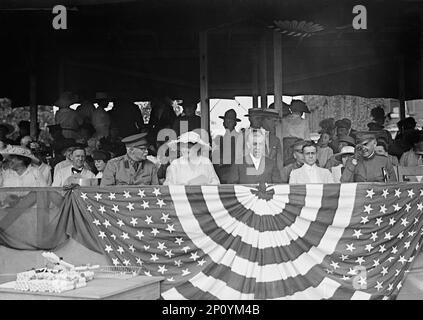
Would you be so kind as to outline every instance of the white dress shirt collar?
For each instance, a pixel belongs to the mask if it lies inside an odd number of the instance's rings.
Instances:
[[[250,152],[250,156],[253,162],[255,168],[257,171],[259,167],[262,159],[264,157],[257,158],[251,153]]]

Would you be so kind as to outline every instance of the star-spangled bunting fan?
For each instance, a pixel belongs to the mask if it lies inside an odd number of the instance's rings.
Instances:
[[[73,217],[77,234],[86,233],[82,237],[97,245],[96,250],[106,254],[114,265],[140,266],[146,276],[163,276],[162,295],[165,299],[379,299],[394,298],[398,293],[420,245],[422,232],[423,192],[421,184],[351,184],[284,185],[268,186],[268,196],[263,197],[251,186],[232,185],[214,186],[163,186],[100,188],[84,188],[72,190]]]

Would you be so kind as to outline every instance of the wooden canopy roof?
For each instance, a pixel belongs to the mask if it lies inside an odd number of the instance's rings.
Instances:
[[[283,95],[313,94],[328,95],[347,94],[368,97],[403,98],[407,99],[422,98],[422,22],[423,6],[421,1],[381,1],[360,2],[367,7],[368,30],[354,30],[351,25],[355,1],[231,0],[156,0],[94,0],[60,1],[68,7],[68,30],[53,30],[51,8],[57,2],[48,0],[3,0],[0,5],[0,30],[1,64],[0,96],[11,97],[14,106],[29,105],[30,77],[35,77],[37,104],[52,104],[61,90],[74,90],[91,97],[97,91],[106,91],[140,100],[147,100],[166,94],[174,98],[199,97],[199,33],[206,30],[208,41],[208,89],[210,98],[229,98],[253,93],[257,79],[257,67],[264,59],[259,52],[265,52],[266,70],[267,89],[268,95],[273,93],[273,33],[280,20],[285,27],[298,22],[296,30],[304,32],[297,36],[282,34]],[[300,21],[322,28],[303,37],[305,31],[299,25]]]

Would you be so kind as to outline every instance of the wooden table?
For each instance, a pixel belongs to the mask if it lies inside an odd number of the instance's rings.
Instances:
[[[0,287],[0,300],[96,300],[100,299],[121,300],[154,300],[159,298],[160,294],[160,282],[165,278],[161,277],[138,276],[128,279],[112,279],[98,278],[87,282],[87,286],[73,290],[67,291],[60,293],[49,293],[27,292]],[[6,285],[5,283],[16,280],[16,275],[0,275],[0,284]]]

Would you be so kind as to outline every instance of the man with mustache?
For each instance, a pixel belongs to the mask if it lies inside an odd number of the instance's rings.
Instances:
[[[147,133],[140,133],[126,137],[121,141],[126,145],[127,152],[125,155],[109,160],[104,171],[100,186],[119,185],[158,185],[157,168],[154,163],[146,159],[148,152],[147,147],[148,149]]]
[[[351,158],[346,162],[344,171],[341,177],[341,182],[395,182],[397,179],[393,166],[388,157],[376,153],[375,150],[377,143],[375,135],[368,133],[363,133],[357,136],[356,156]]]

